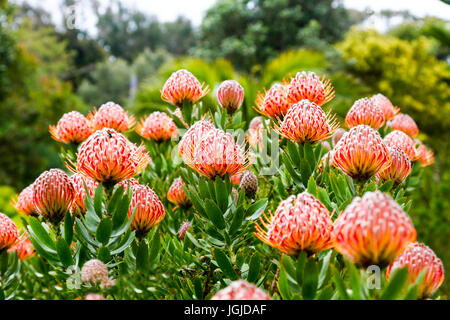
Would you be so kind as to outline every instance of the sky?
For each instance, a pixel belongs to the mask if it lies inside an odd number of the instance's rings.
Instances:
[[[166,22],[175,20],[178,16],[182,15],[190,19],[196,26],[200,25],[203,16],[207,9],[213,5],[216,0],[127,0],[122,2],[130,7],[138,9],[146,13],[156,15],[160,21]],[[352,8],[362,10],[369,8],[376,12],[384,9],[399,10],[408,10],[414,15],[421,17],[429,15],[439,17],[443,19],[450,20],[450,6],[438,0],[343,0],[343,4],[348,8]],[[77,23],[81,25],[84,30],[95,30],[95,18],[90,10],[89,0],[78,0],[75,8],[78,19]],[[38,5],[51,12],[53,19],[56,24],[60,23],[62,17],[60,4],[62,0],[15,0],[14,2],[20,3],[25,1],[33,5]],[[386,27],[385,22],[378,19],[373,19],[365,23],[373,26],[381,31]],[[108,4],[110,0],[98,0],[101,6]]]

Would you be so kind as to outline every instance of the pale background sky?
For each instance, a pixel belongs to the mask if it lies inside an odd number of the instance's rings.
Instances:
[[[206,10],[214,4],[215,0],[146,0],[142,1],[132,0],[123,1],[127,6],[136,8],[146,13],[156,15],[160,21],[173,21],[177,16],[182,15],[190,19],[194,25],[199,25]],[[421,17],[429,15],[439,17],[443,19],[450,20],[450,6],[438,0],[343,0],[345,7],[361,10],[369,8],[376,12],[384,9],[399,10],[408,10],[414,15]],[[95,22],[95,18],[91,12],[88,0],[79,0],[77,3],[77,14],[83,29],[94,30]],[[37,4],[51,13],[55,22],[59,24],[61,20],[61,13],[60,0],[27,0],[30,4],[35,5]],[[385,27],[385,22],[376,19],[366,22],[382,31]],[[99,0],[100,4],[104,6],[110,2],[107,0]],[[24,0],[16,0],[13,2],[24,2]]]

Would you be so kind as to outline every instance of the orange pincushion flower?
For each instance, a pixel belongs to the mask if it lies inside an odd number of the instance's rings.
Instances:
[[[346,127],[351,128],[361,124],[368,125],[377,130],[384,124],[385,120],[383,112],[379,106],[371,99],[366,98],[362,98],[354,102],[353,106],[351,107],[346,116],[345,121]]]
[[[417,158],[416,148],[416,144],[413,139],[403,132],[398,130],[395,130],[385,136],[384,141],[385,142],[387,146],[393,147],[397,147],[403,150],[408,156],[411,161],[415,161]]]
[[[175,122],[165,113],[156,111],[150,114],[145,120],[141,119],[141,122],[137,125],[136,132],[141,136],[147,139],[151,139],[157,142],[161,142],[172,138],[176,136],[178,132]]]
[[[377,94],[373,96],[370,99],[374,101],[377,106],[381,109],[384,115],[385,121],[390,120],[399,112],[399,108],[398,107],[394,107],[390,100],[383,95],[381,94]]]
[[[17,198],[12,200],[12,204],[16,210],[23,214],[31,216],[38,216],[34,205],[33,194],[33,185],[31,185],[22,190]]]
[[[365,125],[359,125],[352,128],[342,137],[334,148],[332,161],[333,165],[354,179],[365,180],[373,176],[378,172],[388,167],[391,163],[391,159],[389,151],[378,132],[369,126]]]
[[[42,173],[33,184],[33,199],[37,212],[46,220],[52,223],[59,223],[64,218],[66,214],[72,207],[75,196],[75,189],[68,175],[60,169],[51,169]]]
[[[238,280],[233,282],[227,287],[217,292],[210,300],[272,300],[270,296],[263,290],[248,282],[244,280]]]
[[[320,106],[332,100],[335,95],[333,87],[330,82],[330,80],[326,80],[324,75],[321,80],[314,72],[307,72],[309,73],[304,72],[298,72],[295,77],[291,79],[289,86],[288,101],[291,103],[296,103],[302,100],[306,99],[310,101],[315,103]]]
[[[161,91],[161,97],[163,101],[170,103],[178,107],[182,108],[184,100],[190,103],[194,103],[199,100],[209,92],[209,87],[208,85],[203,89],[204,83],[200,83],[196,77],[191,73],[185,69],[181,69],[173,73],[165,83]]]
[[[58,122],[56,126],[49,126],[49,131],[53,139],[60,142],[68,144],[78,144],[82,142],[88,138],[92,132],[92,130],[89,121],[85,116],[80,113],[76,111],[72,111],[63,115],[61,119]]]
[[[242,86],[238,82],[234,80],[227,80],[222,82],[218,90],[217,97],[221,106],[225,109],[231,114],[233,113],[242,105],[244,97],[244,90]]]
[[[129,219],[136,209],[136,212],[131,225],[132,230],[136,231],[136,236],[141,238],[146,236],[153,227],[160,223],[165,216],[165,211],[163,205],[157,195],[150,187],[142,185],[131,186],[132,190],[132,196],[128,214]]]
[[[311,254],[326,250],[332,247],[334,242],[333,233],[333,224],[328,210],[322,203],[309,193],[303,192],[296,196],[292,195],[280,203],[274,214],[268,217],[264,215],[265,220],[259,217],[263,227],[257,224],[255,226],[257,231],[255,234],[260,240],[273,247],[277,248],[284,253],[295,255],[301,251],[305,251]]]
[[[16,226],[12,220],[6,215],[2,213],[0,213],[0,253],[4,250],[6,250],[13,246],[19,239],[19,232]]]
[[[242,173],[237,173],[239,174],[232,175],[230,178],[231,181],[235,184],[239,186],[240,184],[240,180]]]
[[[9,252],[16,251],[20,260],[23,261],[34,256],[35,255],[35,251],[33,246],[30,240],[26,234],[24,234],[18,242],[7,251]]]
[[[219,129],[214,128],[206,132],[197,145],[192,151],[192,155],[187,157],[186,164],[201,175],[211,178],[218,177],[231,176],[242,172],[250,166],[249,155],[245,150],[245,146],[236,143],[232,135]]]
[[[383,267],[391,263],[408,245],[416,240],[416,231],[409,217],[395,201],[389,195],[376,190],[375,192],[366,192],[362,197],[355,197],[350,205],[339,215],[334,224],[335,228],[336,250],[348,258],[353,262],[365,267],[372,265],[379,265]]]
[[[179,177],[174,180],[167,193],[167,199],[172,203],[178,206],[185,207],[190,205],[191,203],[189,199],[184,191],[183,186],[185,184],[181,177]]]
[[[407,155],[402,149],[394,147],[388,147],[389,152],[391,156],[391,165],[384,170],[377,173],[376,177],[382,181],[383,183],[389,181],[394,181],[394,185],[399,185],[404,181],[411,171],[411,161]]]
[[[85,200],[87,195],[85,188],[85,183],[88,190],[90,197],[94,199],[95,190],[98,186],[98,182],[94,180],[84,176],[78,173],[76,173],[70,177],[70,179],[74,187],[75,193],[75,198],[72,207],[72,212],[76,212],[78,209],[82,213],[86,212]]]
[[[419,292],[419,298],[426,298],[432,295],[442,284],[444,280],[444,268],[442,262],[429,247],[421,243],[415,243],[410,244],[401,255],[397,257],[394,261],[388,268],[386,272],[386,279],[389,279],[392,272],[397,268],[408,267],[408,278],[410,283],[414,283],[422,271],[427,267],[427,270],[423,282],[420,287]]]
[[[209,130],[214,129],[214,125],[210,121],[204,120],[200,120],[193,124],[183,136],[179,143],[179,154],[185,163],[193,161],[192,157],[195,149],[196,149],[201,139]]]
[[[417,136],[419,132],[418,126],[415,122],[410,116],[406,114],[401,113],[397,115],[392,119],[392,120],[387,123],[387,127],[388,126],[394,130],[398,130],[402,131],[408,135],[413,138]]]
[[[324,140],[330,137],[338,126],[335,118],[330,116],[330,113],[326,114],[317,104],[308,100],[303,100],[294,104],[290,107],[283,120],[279,122],[279,126],[275,125],[275,130],[281,135],[297,143],[303,143],[307,142],[312,143]]]
[[[140,173],[144,170],[151,160],[146,150],[144,144],[138,147],[132,143],[123,135],[112,129],[105,128],[94,133],[80,146],[77,156],[76,171],[92,179],[105,184],[114,184],[132,177]]]
[[[417,149],[416,150],[417,156],[416,160],[421,163],[421,167],[425,167],[430,165],[434,163],[434,152],[422,143],[420,141],[416,140],[416,141],[419,145]]]
[[[101,106],[98,111],[94,108],[94,114],[90,113],[88,117],[91,121],[92,126],[94,131],[99,130],[104,128],[108,128],[113,129],[119,132],[124,132],[130,129],[134,126],[135,122],[134,115],[129,115],[120,105],[110,101],[102,105]]]
[[[274,119],[282,118],[288,110],[291,104],[288,100],[289,86],[290,85],[282,83],[284,84],[274,84],[268,91],[263,94],[258,92],[257,98],[255,102],[256,106],[254,109],[261,114],[262,114]]]
[[[123,186],[124,190],[124,193],[128,191],[127,190],[129,186],[132,187],[141,184],[134,178],[129,178],[131,179],[124,180],[118,183],[117,184],[118,187]]]

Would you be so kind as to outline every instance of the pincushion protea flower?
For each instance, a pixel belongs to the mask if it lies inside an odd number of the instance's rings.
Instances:
[[[264,127],[262,121],[262,117],[256,117],[251,120],[251,121],[249,125],[248,134],[246,135],[246,139],[249,143],[254,149],[257,149],[257,146],[263,147],[263,131]]]
[[[258,190],[258,179],[255,174],[251,171],[249,170],[245,170],[242,174],[240,178],[240,181],[239,188],[245,190],[245,194],[249,197],[253,198]]]
[[[381,170],[383,170],[389,166],[391,162],[391,157],[386,145],[381,138],[378,132],[369,126],[365,125],[359,125],[350,129],[339,141],[333,150],[333,155],[332,162],[334,166],[356,180],[367,180]]]
[[[385,169],[377,173],[376,177],[384,183],[388,181],[394,181],[394,185],[399,185],[404,181],[411,171],[411,161],[407,155],[402,149],[394,147],[388,147],[389,152],[391,156],[391,165]]]
[[[217,97],[221,106],[228,111],[229,115],[233,113],[242,105],[244,97],[244,90],[242,86],[238,82],[234,80],[227,80],[222,82],[218,89]]]
[[[131,186],[132,190],[132,195],[131,202],[129,207],[128,216],[130,219],[135,209],[136,212],[130,228],[136,232],[136,236],[140,238],[145,237],[152,228],[161,222],[161,221],[165,216],[165,211],[163,205],[157,195],[150,187],[142,185]]]
[[[98,111],[94,108],[94,112],[89,114],[88,118],[90,119],[92,126],[94,130],[100,130],[104,128],[108,128],[113,129],[119,132],[124,132],[130,129],[134,126],[135,122],[134,115],[129,115],[120,105],[110,101],[102,105],[101,106]]]
[[[23,235],[22,235],[20,240],[13,246],[7,251],[9,252],[16,251],[20,260],[23,261],[34,256],[35,255],[35,251],[33,246],[30,240],[26,234],[25,234]]]
[[[200,83],[196,77],[191,73],[185,69],[181,69],[173,73],[165,83],[161,91],[161,96],[162,100],[172,104],[178,107],[182,108],[185,101],[189,103],[194,103],[199,100],[209,92],[209,87],[208,85],[203,89],[204,83]]]
[[[298,72],[295,77],[291,79],[289,86],[288,101],[291,103],[296,103],[302,100],[306,99],[310,101],[315,103],[320,106],[332,100],[335,95],[333,87],[330,82],[330,80],[326,80],[324,75],[321,80],[314,72],[307,72],[309,73],[304,72]]]
[[[52,223],[59,223],[64,218],[66,214],[72,207],[75,196],[75,189],[68,175],[60,169],[51,169],[42,173],[33,184],[33,199],[36,210],[44,219]]]
[[[99,294],[91,293],[90,293],[85,296],[84,300],[105,300],[103,296]]]
[[[136,132],[141,136],[147,139],[151,139],[157,142],[165,141],[177,136],[178,132],[175,122],[165,113],[157,111],[150,114],[145,120],[141,119],[141,122],[137,124]]]
[[[348,128],[351,128],[361,124],[368,125],[376,130],[380,128],[385,122],[384,114],[382,110],[372,99],[366,98],[361,98],[363,99],[356,100],[348,112],[345,119],[345,123]]]
[[[409,137],[406,133],[403,132],[398,130],[395,130],[385,136],[384,141],[385,142],[387,146],[393,147],[397,147],[403,150],[408,156],[411,161],[415,161],[417,158],[416,148],[416,144],[413,139]]]
[[[384,115],[385,121],[390,120],[399,112],[399,108],[393,106],[393,105],[390,100],[383,95],[381,94],[377,94],[373,96],[370,99],[374,101],[378,107],[380,107]]]
[[[355,197],[352,202],[339,216],[336,220],[334,225],[335,229],[334,232],[336,241],[335,249],[353,262],[365,267],[372,265],[386,266],[392,262],[408,245],[416,240],[416,231],[409,217],[395,201],[390,196],[379,191],[365,193],[362,197]]]
[[[72,170],[97,181],[107,185],[112,185],[121,181],[132,177],[140,173],[144,170],[151,160],[146,150],[144,144],[138,147],[132,143],[123,135],[112,129],[106,128],[94,132],[80,147],[77,156],[77,161],[76,165],[72,164],[69,159],[69,164],[77,168]]]
[[[257,112],[273,119],[282,119],[288,110],[291,104],[288,100],[289,86],[283,83],[284,84],[275,84],[266,92],[265,90],[264,94],[258,92],[257,98],[255,102],[256,106],[257,107],[253,107]]]
[[[227,287],[217,292],[210,300],[272,300],[270,296],[263,290],[248,282],[244,280],[238,280],[233,282]]]
[[[19,232],[16,226],[12,220],[6,215],[2,213],[0,213],[0,253],[4,250],[6,250],[13,246],[19,239]]]
[[[109,274],[108,269],[104,263],[99,260],[95,259],[91,259],[84,264],[81,271],[82,281],[87,282],[94,284],[97,282],[106,283],[109,281]]]
[[[179,149],[179,154],[184,162],[191,162],[193,161],[192,157],[194,152],[198,145],[201,139],[209,130],[214,129],[214,125],[210,121],[206,120],[200,120],[193,124],[183,136],[178,145]]]
[[[190,205],[191,203],[189,199],[184,191],[183,186],[185,184],[181,177],[179,177],[174,180],[167,193],[167,198],[169,201],[177,206],[186,207]]]
[[[211,178],[219,177],[223,177],[226,175],[231,176],[242,172],[251,165],[248,152],[245,149],[245,145],[240,145],[235,142],[232,135],[221,130],[213,128],[204,134],[197,146],[193,148],[191,147],[188,151],[193,152],[187,158],[186,164],[201,175]]]
[[[330,116],[330,113],[326,114],[317,104],[308,100],[302,100],[299,102],[294,104],[290,107],[283,120],[279,122],[279,126],[275,125],[275,130],[281,135],[297,143],[303,143],[307,142],[312,143],[324,140],[330,137],[338,126],[335,118]]]
[[[301,251],[305,251],[309,254],[317,253],[328,249],[332,247],[334,242],[333,235],[333,224],[328,210],[322,203],[309,193],[303,192],[296,196],[292,195],[280,203],[274,214],[268,217],[264,214],[264,218],[259,217],[263,227],[255,223],[256,232],[255,235],[262,241],[271,246],[277,248],[284,253],[292,255],[298,255]]]
[[[416,160],[421,163],[421,167],[425,167],[430,165],[434,163],[434,155],[433,151],[426,146],[418,140],[414,141],[419,144],[419,145],[416,150],[416,154],[417,156]]]
[[[123,186],[124,190],[124,192],[127,192],[129,186],[131,187],[136,186],[141,184],[134,178],[130,178],[122,181],[118,183],[117,184],[118,187]]]
[[[18,196],[17,199],[12,199],[11,203],[17,211],[23,214],[30,216],[38,216],[38,214],[36,210],[34,205],[33,194],[33,185],[29,185],[29,186],[22,190]]]
[[[86,193],[85,184],[88,190],[90,197],[94,199],[95,190],[98,186],[98,182],[92,179],[86,177],[78,173],[76,173],[70,177],[70,179],[74,187],[75,193],[74,201],[72,207],[72,212],[76,212],[78,209],[82,213],[86,212],[85,200],[87,195]]]
[[[425,269],[427,269],[423,282],[420,287],[419,292],[419,298],[426,298],[432,295],[442,284],[444,280],[444,268],[442,262],[429,247],[421,243],[415,243],[410,244],[401,255],[397,257],[394,261],[388,268],[386,272],[386,279],[389,279],[392,272],[397,268],[408,267],[408,278],[410,283],[414,283],[420,274]]]
[[[188,220],[184,221],[180,228],[178,232],[179,239],[182,240],[183,240],[188,230],[191,226],[191,225]]]
[[[418,126],[415,122],[410,116],[406,114],[401,113],[397,115],[391,120],[386,125],[394,130],[398,130],[402,131],[408,135],[413,138],[417,136],[419,132]]]
[[[92,131],[89,120],[85,116],[80,113],[76,111],[72,111],[63,115],[61,119],[58,122],[56,126],[49,126],[49,130],[53,139],[60,142],[68,144],[78,144],[82,142],[88,138]]]

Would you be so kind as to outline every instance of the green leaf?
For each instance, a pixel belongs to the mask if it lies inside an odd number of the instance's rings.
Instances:
[[[198,277],[197,276],[194,280],[194,286],[195,294],[196,298],[200,300],[203,299],[203,289],[201,279]]]
[[[101,218],[103,214],[102,209],[103,192],[103,188],[102,184],[99,184],[96,189],[95,191],[94,198],[94,208],[97,215]]]
[[[236,272],[233,267],[231,262],[227,256],[223,251],[219,249],[215,249],[213,252],[214,254],[214,258],[220,268],[223,272],[225,276],[226,276],[232,280],[236,280],[238,277]]]
[[[74,220],[71,215],[70,212],[67,212],[64,221],[64,238],[68,244],[71,244],[73,239],[73,232]]]
[[[205,204],[205,208],[209,218],[214,225],[215,226],[219,229],[223,230],[226,226],[222,211],[220,209],[212,200],[208,199],[206,199]]]
[[[120,201],[124,194],[124,185],[123,187],[122,185],[117,187],[107,205],[107,211],[108,213],[112,213],[116,211],[115,210]]]
[[[118,194],[117,199],[118,202],[116,206],[115,204],[113,215],[113,229],[115,230],[121,226],[122,226],[127,217],[128,212],[130,203],[130,198],[125,194],[126,195],[120,194],[118,193],[118,189],[113,196],[113,199],[116,194]]]
[[[304,276],[304,272],[305,264],[307,259],[307,255],[305,251],[301,251],[297,259],[296,267],[296,271],[295,278],[299,286],[303,286]]]
[[[308,259],[305,265],[304,272],[304,276],[302,290],[302,294],[305,300],[306,299],[314,299],[315,296],[317,291],[318,281],[318,267],[316,261],[315,262],[313,258],[309,259]]]
[[[317,197],[317,192],[316,183],[313,177],[311,176],[308,181],[307,189],[308,193],[309,193],[315,197]]]
[[[64,238],[59,238],[56,242],[56,250],[58,254],[59,258],[61,262],[64,267],[68,267],[74,264],[72,256],[69,245],[67,243]]]
[[[394,182],[393,180],[389,181],[388,181],[379,187],[378,189],[383,192],[388,192],[392,189]]]
[[[286,273],[285,269],[281,269],[280,272],[278,282],[278,288],[282,298],[286,300],[290,300],[291,299],[291,295],[288,282]]]
[[[224,181],[223,180],[218,178],[215,182],[215,193],[217,202],[221,210],[221,211],[225,211],[228,206],[228,190],[226,185]]]
[[[380,297],[381,300],[391,300],[398,299],[399,295],[407,280],[408,276],[408,267],[406,266],[402,268],[396,268],[391,275],[387,286],[383,291],[383,292]]]
[[[334,282],[336,286],[336,289],[341,299],[347,300],[349,299],[344,282],[337,269],[333,266],[333,276]]]
[[[109,247],[100,247],[98,251],[98,259],[105,263],[108,263],[111,259],[111,254],[109,249],[107,248]]]
[[[128,231],[127,236],[125,236],[125,239],[121,245],[117,248],[116,249],[111,251],[111,255],[115,255],[120,253],[124,251],[133,241],[135,236],[135,232],[134,231],[133,232],[129,232]]]
[[[249,269],[247,277],[247,281],[251,282],[255,282],[257,279],[260,271],[261,265],[261,261],[260,257],[256,252],[251,258],[249,266]]]
[[[258,200],[254,203],[247,209],[246,214],[246,219],[251,221],[257,219],[261,214],[267,205],[267,198],[266,198]]]
[[[54,242],[48,233],[37,219],[33,217],[31,217],[29,221],[29,230],[31,227],[30,233],[36,237],[43,245],[51,249],[56,250],[55,244]]]
[[[232,236],[239,228],[242,224],[244,217],[244,215],[245,211],[243,206],[242,205],[238,207],[234,213],[232,221],[230,226],[229,231],[230,236]]]
[[[144,241],[140,241],[137,252],[136,257],[136,268],[141,271],[141,272],[146,273],[149,267],[149,251],[148,244]]]
[[[110,237],[112,233],[112,229],[113,223],[111,218],[105,218],[100,221],[100,222],[97,228],[96,233],[96,239],[104,245],[106,245],[109,241]]]
[[[149,261],[151,262],[155,259],[159,252],[160,248],[160,236],[158,231],[156,229],[156,231],[152,238],[151,243],[149,257]]]
[[[293,280],[297,279],[296,278],[296,270],[293,262],[291,257],[288,255],[284,254],[281,259],[281,264],[283,268],[286,272],[286,275],[292,279]]]

